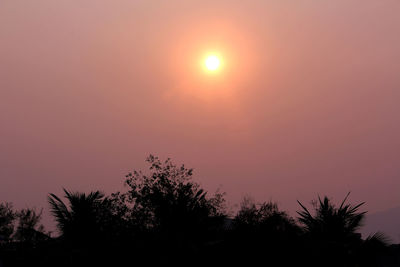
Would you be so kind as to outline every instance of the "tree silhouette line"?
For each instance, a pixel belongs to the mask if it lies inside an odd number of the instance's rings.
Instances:
[[[277,204],[272,202],[256,203],[249,198],[244,198],[236,214],[227,211],[224,194],[218,191],[211,195],[192,179],[193,170],[183,166],[177,166],[169,159],[162,161],[157,157],[151,155],[146,159],[150,166],[147,173],[135,170],[125,176],[125,191],[106,195],[99,191],[94,191],[89,194],[64,190],[64,197],[49,193],[48,198],[51,213],[55,220],[59,234],[53,237],[40,223],[42,213],[32,209],[14,210],[10,203],[0,203],[0,266],[161,266],[180,265],[195,266],[216,265],[227,266],[241,264],[247,266],[400,266],[400,249],[398,245],[391,245],[382,233],[376,233],[364,239],[358,231],[364,222],[366,212],[360,210],[364,203],[353,205],[348,203],[348,195],[337,207],[328,197],[318,198],[309,209],[300,201],[296,219],[279,209]]]

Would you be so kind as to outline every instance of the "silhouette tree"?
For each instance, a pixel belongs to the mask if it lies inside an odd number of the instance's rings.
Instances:
[[[257,204],[249,198],[244,198],[241,204],[240,209],[233,220],[233,231],[231,237],[227,244],[231,246],[230,251],[235,258],[235,262],[254,265],[264,262],[266,256],[268,259],[268,263],[274,265],[292,266],[292,260],[296,257],[283,257],[287,254],[295,254],[299,240],[300,232],[300,228],[296,225],[295,220],[290,217],[287,213],[278,209],[278,204],[271,202],[266,202]]]
[[[0,243],[1,241],[5,242],[9,242],[11,239],[12,235],[14,231],[14,220],[16,219],[16,215],[12,208],[12,204],[7,202],[3,203],[0,203]]]
[[[197,227],[205,223],[210,217],[222,217],[224,214],[224,204],[223,194],[217,193],[213,197],[207,198],[207,192],[196,183],[192,181],[193,170],[187,168],[183,165],[179,167],[173,164],[169,158],[163,163],[157,157],[150,155],[146,160],[150,165],[149,169],[151,173],[147,175],[135,170],[127,175],[125,183],[129,188],[127,192],[115,194],[124,203],[132,209],[129,209],[130,216],[147,228],[161,230],[166,229],[170,230],[174,228],[179,229],[185,229],[189,227]]]
[[[125,207],[116,205],[116,201],[112,198],[107,197],[102,193],[98,191],[94,191],[87,194],[79,192],[71,192],[64,189],[65,197],[67,201],[64,203],[59,197],[54,194],[49,194],[48,199],[52,213],[56,220],[58,229],[61,235],[57,240],[59,258],[65,258],[68,266],[106,266],[121,265],[127,254],[130,253],[136,249],[133,244],[127,242],[132,236],[129,232],[124,220],[120,215],[120,209],[125,209]]]
[[[271,202],[265,202],[257,205],[249,198],[244,198],[241,204],[241,207],[234,219],[234,223],[235,227],[246,227],[267,228],[272,231],[285,231],[289,228],[296,227],[295,222],[292,218],[289,217],[287,213],[278,209],[278,204]]]
[[[92,192],[88,194],[76,192],[70,192],[64,189],[65,197],[68,201],[68,206],[58,197],[54,194],[49,194],[48,201],[51,207],[51,212],[56,220],[58,228],[61,233],[62,237],[70,241],[76,241],[85,242],[94,241],[96,238],[100,230],[100,219],[99,217],[101,206],[104,200],[104,194],[98,191]]]
[[[359,208],[365,203],[363,202],[354,206],[350,204],[346,204],[346,202],[350,193],[349,192],[337,209],[326,195],[323,200],[319,196],[318,201],[314,205],[315,214],[311,214],[307,208],[299,201],[298,202],[302,209],[301,211],[297,212],[300,215],[299,220],[305,227],[305,232],[313,236],[313,238],[335,241],[341,241],[345,242],[349,240],[360,239],[361,235],[357,232],[363,224],[366,212],[360,212]]]
[[[357,232],[363,224],[366,212],[359,211],[364,202],[356,205],[347,204],[346,202],[350,193],[349,192],[341,203],[339,207],[336,207],[329,198],[325,197],[323,199],[319,198],[317,202],[314,202],[314,211],[313,215],[301,202],[297,201],[303,210],[298,212],[299,216],[299,221],[304,225],[305,235],[308,241],[308,246],[309,252],[314,251],[307,257],[316,260],[309,265],[320,266],[322,260],[329,259],[329,263],[325,263],[326,266],[361,266],[375,266],[377,254],[371,253],[372,250],[376,251],[380,248],[386,246],[385,238],[381,234],[376,234],[364,240],[361,238],[361,234]]]
[[[124,217],[142,233],[148,233],[150,237],[145,238],[146,242],[152,238],[155,238],[153,242],[158,245],[157,249],[152,244],[152,250],[156,249],[163,254],[166,260],[177,261],[182,261],[197,249],[202,244],[215,238],[216,231],[222,227],[224,216],[224,201],[223,194],[217,192],[214,196],[208,197],[207,192],[192,180],[193,170],[183,166],[176,166],[169,158],[162,163],[158,157],[150,155],[146,160],[150,165],[148,174],[135,170],[126,176],[125,184],[129,190],[123,193],[119,192],[113,195],[115,201],[120,202],[116,206],[123,210],[126,206]],[[180,257],[175,257],[174,248],[181,251]]]
[[[15,240],[28,244],[33,245],[41,241],[48,239],[48,235],[44,232],[44,226],[40,223],[42,212],[37,213],[35,209],[26,208],[21,210],[22,211],[17,212],[16,217],[18,218],[18,222],[15,234],[14,235]]]

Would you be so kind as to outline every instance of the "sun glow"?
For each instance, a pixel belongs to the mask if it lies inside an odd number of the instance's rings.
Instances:
[[[219,69],[221,63],[219,58],[215,55],[210,55],[206,57],[205,62],[205,66],[207,70],[211,71],[215,71]]]

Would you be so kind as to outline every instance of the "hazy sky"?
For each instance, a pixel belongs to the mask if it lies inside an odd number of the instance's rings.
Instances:
[[[128,170],[145,168],[144,158],[151,153],[194,167],[197,180],[211,192],[221,185],[231,203],[238,203],[241,197],[249,193],[257,200],[275,200],[285,209],[292,211],[297,208],[296,199],[307,202],[319,194],[326,194],[339,201],[350,190],[352,202],[365,201],[367,210],[376,211],[400,205],[400,4],[399,0],[271,1],[204,1],[142,1],[0,0],[0,201],[13,201],[16,207],[34,206],[47,208],[46,193],[61,193],[61,187],[84,191],[100,189],[108,193],[119,189]],[[218,75],[208,76],[199,66],[199,62],[208,51],[219,51],[225,66]]]

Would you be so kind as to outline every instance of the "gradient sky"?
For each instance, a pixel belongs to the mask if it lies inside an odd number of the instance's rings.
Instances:
[[[197,181],[211,191],[221,186],[232,206],[248,193],[258,200],[276,200],[284,210],[294,211],[297,207],[296,199],[307,202],[319,195],[327,194],[338,201],[350,190],[352,202],[366,201],[366,209],[373,212],[400,205],[400,2],[396,0],[334,0],[216,1],[212,0],[192,1],[140,1],[0,0],[0,201],[11,201],[18,207],[34,206],[47,208],[46,193],[61,193],[61,187],[84,191],[100,189],[108,193],[121,189],[124,176],[130,169],[145,169],[144,158],[151,153],[194,167]],[[209,51],[218,51],[222,54],[225,66],[220,75],[210,76],[201,71],[197,63]]]

